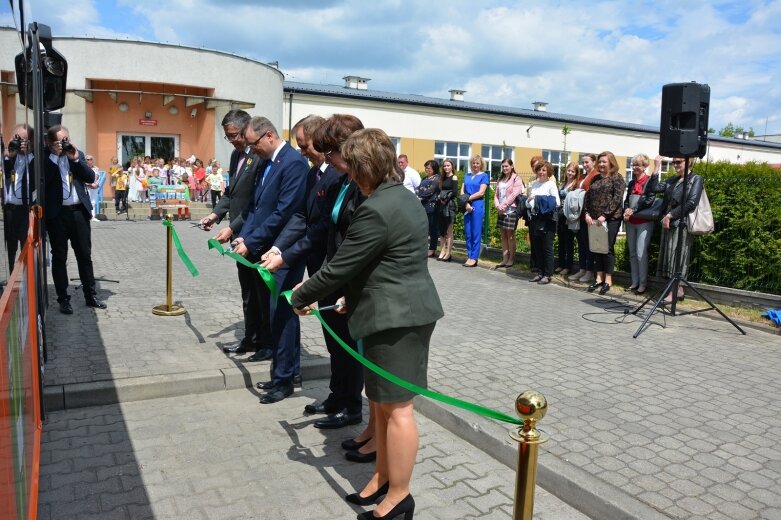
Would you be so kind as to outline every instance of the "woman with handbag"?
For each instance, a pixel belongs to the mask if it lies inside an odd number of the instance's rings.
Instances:
[[[455,166],[451,159],[443,159],[439,182],[438,207],[437,205],[440,243],[440,252],[437,261],[451,262],[451,253],[453,242],[453,232],[456,209],[454,198],[457,192],[458,184],[458,180],[455,174]]]
[[[572,271],[574,264],[574,244],[577,232],[570,229],[564,214],[563,208],[566,202],[566,198],[568,194],[579,188],[580,181],[584,179],[585,175],[579,174],[578,163],[572,162],[566,165],[565,179],[559,192],[561,203],[559,210],[559,217],[557,225],[558,247],[558,266],[553,273],[564,276],[568,274]]]
[[[553,272],[554,259],[553,246],[556,229],[556,213],[560,202],[559,193],[555,182],[552,177],[553,169],[552,164],[545,160],[536,162],[534,167],[536,178],[531,184],[531,190],[526,202],[531,218],[531,230],[533,246],[532,250],[535,258],[534,264],[540,269],[540,273],[528,281],[543,285],[550,283]]]
[[[435,160],[428,160],[424,165],[426,176],[419,184],[415,191],[425,210],[428,221],[429,237],[429,245],[427,257],[433,258],[436,251],[437,243],[439,235],[438,228],[437,196],[440,190],[439,173],[439,163]]]
[[[632,158],[631,163],[633,177],[627,188],[627,197],[624,203],[624,211],[623,218],[626,223],[626,234],[630,260],[631,285],[625,290],[641,295],[646,293],[648,273],[648,251],[652,236],[655,223],[653,219],[644,218],[640,216],[634,216],[635,213],[651,207],[654,202],[658,188],[658,174],[661,168],[661,157],[657,156],[656,161],[656,171],[651,175],[646,174],[650,159],[646,154],[638,154]]]
[[[497,182],[494,198],[494,204],[498,211],[497,226],[501,233],[502,255],[502,262],[495,267],[499,268],[513,266],[516,249],[516,238],[515,234],[518,220],[518,212],[517,199],[525,190],[524,181],[516,174],[512,159],[504,159],[501,164],[502,173]]]
[[[686,200],[683,200],[683,179],[685,168],[685,159],[677,156],[672,162],[677,174],[669,179],[664,183],[664,202],[662,208],[662,233],[657,274],[668,278],[675,274],[678,263],[677,252],[678,234],[683,233],[680,264],[681,274],[685,280],[687,274],[693,240],[693,236],[688,231],[685,218],[697,208],[703,192],[703,182],[702,177],[692,172],[687,175]],[[683,287],[678,285],[677,300],[684,300],[684,292]],[[664,301],[672,302],[672,294],[668,294]],[[690,159],[690,167],[696,159]]]
[[[595,281],[586,289],[591,292],[598,288],[600,296],[605,294],[611,289],[615,258],[614,251],[614,246],[620,228],[623,215],[623,200],[626,186],[614,154],[606,150],[597,156],[597,170],[599,174],[594,177],[586,194],[584,204],[586,226],[607,226],[607,253],[591,252],[594,259]]]

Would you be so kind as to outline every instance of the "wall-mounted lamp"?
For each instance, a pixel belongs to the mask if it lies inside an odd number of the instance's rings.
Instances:
[[[527,138],[530,138],[530,131],[534,126],[535,125],[530,125],[526,130]]]
[[[111,99],[116,102],[118,97],[117,92],[111,91],[107,93]]]
[[[123,112],[127,112],[129,109],[129,105],[125,102],[121,102],[118,106],[119,111],[125,113]]]
[[[150,111],[146,111],[145,114],[145,118],[147,119],[151,119],[152,117],[152,113]]]
[[[174,115],[178,114],[178,109],[176,106],[172,105],[173,106],[170,106],[168,110],[169,114]]]
[[[193,108],[191,111],[190,116],[191,118],[195,118],[197,115],[197,108]]]

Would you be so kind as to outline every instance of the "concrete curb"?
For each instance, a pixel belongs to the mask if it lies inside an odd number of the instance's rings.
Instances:
[[[251,387],[256,381],[268,379],[270,363],[256,363],[248,366],[230,367],[193,372],[166,374],[90,382],[44,386],[43,397],[44,406],[47,411],[57,411],[77,408],[115,404],[126,402],[213,392]],[[327,378],[330,374],[330,363],[326,358],[309,362],[303,362],[301,368],[303,381]]]
[[[670,520],[667,516],[621,490],[546,452],[544,446],[540,450],[538,462],[537,484],[544,489],[577,510],[592,518],[603,520]],[[512,427],[484,421],[477,422],[477,417],[428,399],[417,398],[415,402],[416,409],[423,415],[512,469],[517,468],[518,444],[510,439],[508,434]]]

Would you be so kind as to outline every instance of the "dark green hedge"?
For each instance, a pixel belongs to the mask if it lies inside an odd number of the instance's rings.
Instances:
[[[704,184],[713,210],[716,230],[713,234],[696,238],[690,274],[690,280],[742,289],[781,294],[781,172],[765,164],[752,163],[741,165],[720,162],[695,166],[695,170],[704,177]]]

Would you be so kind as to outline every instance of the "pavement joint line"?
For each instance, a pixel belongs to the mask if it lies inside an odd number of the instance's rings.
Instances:
[[[262,372],[230,367],[185,373],[158,375],[48,386],[44,387],[44,399],[47,411],[56,411],[194,394],[249,388],[253,386],[252,378]],[[538,464],[537,485],[589,517],[604,520],[664,520],[669,518],[621,490],[554,456],[546,454],[544,444],[540,449]],[[426,398],[417,398],[414,405],[421,414],[511,469],[516,468],[518,447],[508,436],[511,427],[479,418],[470,414],[460,413],[449,407]],[[326,358],[302,364],[302,376],[305,381],[327,379],[330,374],[330,363]],[[267,368],[268,364],[257,364],[253,368]],[[235,383],[240,379],[244,384]]]

